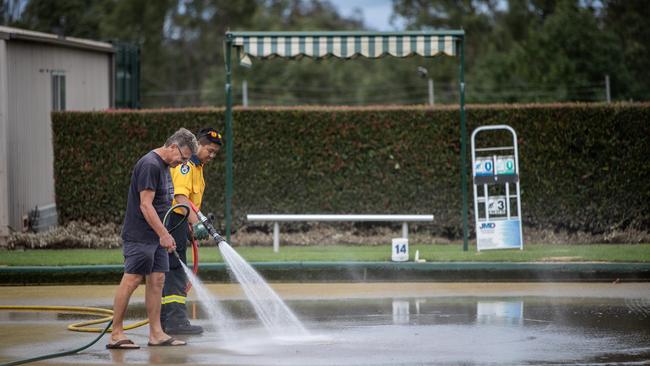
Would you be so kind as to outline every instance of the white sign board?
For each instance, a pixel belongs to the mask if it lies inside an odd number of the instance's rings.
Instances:
[[[522,241],[520,227],[520,220],[514,220],[505,220],[483,221],[477,223],[477,249],[479,250],[490,249],[503,249],[522,248]]]
[[[479,251],[487,249],[523,249],[521,202],[521,197],[519,177],[519,158],[516,132],[508,125],[487,125],[478,127],[472,132],[471,145],[473,179],[474,211],[476,227],[477,248]],[[488,140],[482,140],[482,146],[477,147],[476,143],[477,135],[488,132],[508,132],[511,136],[511,145],[502,138],[497,146],[487,146]]]
[[[391,257],[392,261],[409,261],[408,242],[408,238],[392,238],[392,253]]]
[[[507,156],[497,156],[495,165],[496,167],[496,174],[516,174],[515,167],[515,157],[511,155]]]
[[[492,216],[506,215],[507,211],[506,204],[506,196],[490,196],[488,199],[488,214]]]

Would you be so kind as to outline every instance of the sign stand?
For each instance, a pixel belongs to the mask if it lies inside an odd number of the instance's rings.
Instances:
[[[517,137],[514,129],[506,125],[493,125],[479,127],[474,130],[471,137],[471,146],[473,173],[474,210],[478,251],[490,249],[523,249],[523,241],[521,221],[521,213]],[[486,131],[505,131],[511,132],[513,145],[507,146],[476,148],[476,136],[480,133]],[[511,185],[515,186],[515,193],[511,192]]]

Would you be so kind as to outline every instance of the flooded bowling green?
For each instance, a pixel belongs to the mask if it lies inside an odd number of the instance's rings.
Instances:
[[[312,365],[485,364],[503,365],[540,364],[650,364],[650,283],[329,283],[325,284],[271,284],[303,323],[310,334],[298,337],[271,337],[259,321],[238,285],[206,284],[207,288],[233,317],[235,329],[227,332],[211,323],[198,300],[189,305],[193,323],[206,327],[203,336],[178,336],[190,343],[185,347],[147,347],[147,326],[127,331],[133,341],[143,347],[139,350],[121,351],[106,351],[107,336],[79,354],[37,362],[46,365],[157,364],[164,365]],[[67,331],[66,326],[77,321],[95,319],[91,316],[45,312],[0,311],[0,363],[78,348],[96,338],[98,334]],[[111,309],[114,286],[35,286],[31,287],[4,287],[0,295],[0,305],[85,306]],[[132,297],[127,323],[145,318],[143,286]]]

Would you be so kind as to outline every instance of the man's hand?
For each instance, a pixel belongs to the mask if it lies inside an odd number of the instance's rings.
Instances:
[[[197,222],[192,226],[194,235],[196,239],[202,240],[207,239],[209,238],[209,234],[207,229],[201,222]]]
[[[166,248],[169,253],[173,252],[176,248],[176,244],[174,239],[171,235],[171,234],[167,233],[167,234],[162,236],[160,239],[160,245],[165,248]]]

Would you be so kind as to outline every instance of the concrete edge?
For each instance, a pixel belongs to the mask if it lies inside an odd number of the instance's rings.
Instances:
[[[641,282],[650,281],[650,263],[604,263],[582,262],[563,263],[515,262],[431,262],[421,263],[407,262],[403,263],[389,262],[253,262],[253,266],[267,281],[276,282],[390,282],[415,281],[440,282],[612,282],[616,281]],[[59,285],[82,284],[115,284],[119,282],[123,272],[123,265],[91,265],[87,266],[41,266],[0,267],[0,285]],[[232,282],[225,263],[205,263],[199,265],[199,277],[205,282]]]

